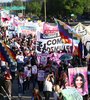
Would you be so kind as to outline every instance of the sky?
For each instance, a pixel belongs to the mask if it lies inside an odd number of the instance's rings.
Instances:
[[[12,2],[14,0],[0,0],[0,3],[5,3]]]

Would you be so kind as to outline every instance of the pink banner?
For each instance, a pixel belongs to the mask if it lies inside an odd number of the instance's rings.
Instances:
[[[57,53],[45,54],[46,53],[42,54],[43,53],[40,54],[36,57],[38,57],[38,63],[41,64],[39,63],[46,65],[47,61],[47,57],[50,57],[50,60],[57,63],[58,65],[60,62],[60,58],[59,60],[60,56],[61,56],[65,53]]]
[[[58,27],[59,26],[48,23],[44,23],[43,26],[44,24],[43,29],[44,33],[47,34],[54,34],[56,32],[60,32],[58,31]]]

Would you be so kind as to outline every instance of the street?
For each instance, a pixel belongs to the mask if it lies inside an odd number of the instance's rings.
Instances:
[[[24,92],[26,93],[21,96],[18,92],[18,87],[17,80],[14,80],[12,86],[12,100],[31,100],[32,94],[32,90],[33,92],[32,87],[32,83],[30,83],[30,89]],[[43,100],[44,100],[44,98],[43,93],[41,93]],[[50,99],[50,100],[54,100],[52,96]],[[36,84],[36,88],[38,88],[38,86]]]

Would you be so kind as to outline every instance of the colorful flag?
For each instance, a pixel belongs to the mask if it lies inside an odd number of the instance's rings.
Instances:
[[[72,38],[75,38],[80,39],[81,35],[78,33],[77,33],[75,29],[62,21],[57,19],[55,19],[55,21],[58,25],[59,22],[60,26],[62,26],[63,27],[65,31],[68,31],[66,32],[72,36],[74,37]]]
[[[75,44],[75,42],[78,43],[78,39],[76,39],[80,37],[79,36],[77,33],[76,34],[72,27],[68,25],[60,20],[55,19],[56,24],[57,23],[60,34],[61,38],[63,39],[64,43],[72,43],[72,39],[73,40]]]
[[[81,59],[82,57],[82,42],[81,39],[78,45],[78,55]]]
[[[75,32],[72,27],[68,25],[60,20],[55,19],[56,24],[57,23],[60,35],[62,39],[63,43],[67,44],[65,43],[72,44],[72,46],[71,50],[73,54],[75,50],[76,51],[78,52],[79,51],[74,49],[77,49],[79,41],[78,37],[79,38],[80,38],[78,34],[76,33]]]
[[[5,57],[3,56],[1,52],[0,53],[0,58],[2,61],[6,61]]]
[[[3,44],[4,46],[7,51],[7,52],[11,58],[15,61],[16,61],[16,57],[14,52],[10,49],[10,47],[5,44],[4,42]]]
[[[8,46],[4,43],[3,42],[1,43],[2,45],[0,48],[3,48],[0,56],[2,57],[2,60],[4,60],[10,63],[15,64],[16,64],[16,56],[14,52],[8,47],[10,46]],[[9,60],[10,58],[10,62]]]

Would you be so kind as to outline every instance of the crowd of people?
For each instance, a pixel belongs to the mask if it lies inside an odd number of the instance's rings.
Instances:
[[[85,66],[86,63],[85,59],[82,59],[82,62],[80,62],[81,60],[78,56],[74,56],[72,60],[66,61],[61,61],[58,65],[57,63],[53,61],[48,57],[46,66],[40,63],[38,63],[37,53],[35,52],[36,44],[36,40],[35,36],[32,36],[31,34],[27,36],[24,36],[22,35],[18,37],[18,35],[16,34],[11,38],[10,39],[7,35],[6,37],[5,34],[7,28],[1,28],[0,41],[1,41],[7,44],[12,49],[16,56],[16,60],[17,64],[15,65],[11,65],[7,63],[9,62],[5,62],[4,66],[3,64],[2,64],[3,62],[0,58],[0,64],[1,72],[4,77],[5,83],[5,87],[4,87],[8,95],[9,99],[10,100],[11,100],[12,92],[12,88],[13,80],[16,80],[18,85],[18,93],[22,95],[25,94],[26,91],[30,89],[30,85],[32,82],[33,87],[32,96],[32,100],[41,100],[43,99],[41,95],[43,92],[45,99],[46,100],[50,100],[51,95],[53,95],[54,99],[55,100],[63,100],[64,97],[63,96],[61,93],[62,90],[66,88],[69,88],[68,75],[68,68],[71,68],[76,67],[80,65]],[[78,88],[76,85],[77,84],[81,85],[80,84],[81,81],[82,86],[78,86],[84,88],[83,87],[85,80],[84,80],[82,75],[80,74],[78,74],[74,79],[74,86],[72,87]],[[64,53],[66,53],[66,51],[65,50],[61,51]],[[12,69],[14,66],[15,70],[13,72]],[[81,92],[83,92],[83,88],[81,91],[80,87],[79,90]],[[36,85],[38,85],[38,89],[37,90]],[[53,52],[52,50],[49,54]],[[83,97],[87,94],[85,92],[85,94]],[[60,54],[61,52],[60,50],[60,52],[58,51]],[[84,99],[79,99],[82,100]],[[42,53],[44,53],[43,51]],[[66,100],[68,100],[67,98]],[[55,67],[52,67],[53,66]]]

